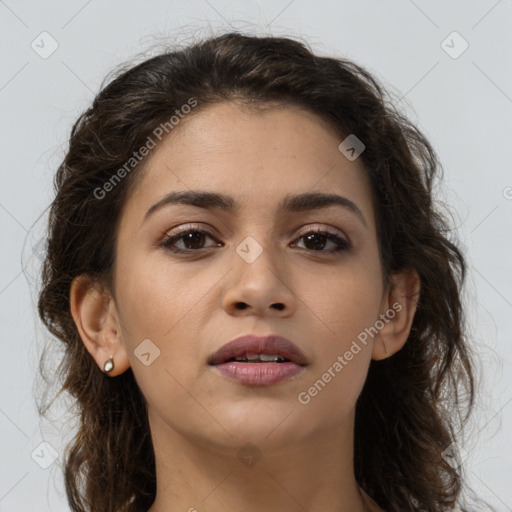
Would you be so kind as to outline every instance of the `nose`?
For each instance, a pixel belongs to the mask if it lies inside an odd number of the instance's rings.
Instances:
[[[227,274],[229,281],[222,298],[222,306],[229,315],[258,315],[263,316],[271,313],[281,316],[289,316],[295,312],[297,305],[295,295],[290,286],[290,274],[287,268],[285,259],[277,251],[273,252],[259,244],[254,238],[250,237],[237,247],[236,251],[233,255],[233,270]]]

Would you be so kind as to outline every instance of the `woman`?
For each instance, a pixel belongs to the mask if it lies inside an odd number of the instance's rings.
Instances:
[[[359,511],[445,511],[463,505],[462,466],[456,456],[455,434],[472,407],[474,383],[470,353],[465,336],[460,295],[466,264],[441,213],[434,208],[432,188],[440,166],[430,143],[389,101],[384,90],[368,72],[347,60],[316,56],[300,43],[287,38],[247,36],[231,33],[159,55],[123,72],[105,86],[72,129],[69,150],[56,175],[56,197],[51,208],[48,248],[38,312],[50,331],[66,345],[62,389],[74,396],[82,422],[65,458],[67,498],[73,511]]]

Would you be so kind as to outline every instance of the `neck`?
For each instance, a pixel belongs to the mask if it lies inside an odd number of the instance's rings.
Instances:
[[[284,510],[291,512],[365,512],[379,509],[371,508],[370,502],[360,491],[353,473],[353,415],[348,418],[346,425],[334,434],[324,433],[302,443],[297,443],[285,437],[271,443],[267,437],[247,446],[246,441],[232,442],[230,447],[212,445],[179,433],[150,414],[150,421],[156,460],[157,492],[155,501],[148,512],[223,512],[234,510],[250,510],[254,512],[280,512]]]

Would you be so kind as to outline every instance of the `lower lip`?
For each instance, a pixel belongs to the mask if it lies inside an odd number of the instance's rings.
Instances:
[[[253,386],[266,386],[276,384],[299,374],[305,368],[292,362],[274,363],[246,363],[232,361],[220,364],[214,366],[222,375],[241,384]]]

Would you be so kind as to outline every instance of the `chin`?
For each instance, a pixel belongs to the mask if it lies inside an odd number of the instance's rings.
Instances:
[[[215,411],[211,411],[212,415],[216,418],[233,437],[226,434],[225,439],[228,443],[237,446],[243,445],[249,441],[268,448],[281,447],[289,442],[295,443],[301,437],[307,437],[308,424],[306,418],[300,415],[301,409],[296,406],[293,400],[286,401],[268,398],[253,399],[235,403],[222,407],[218,406]]]

